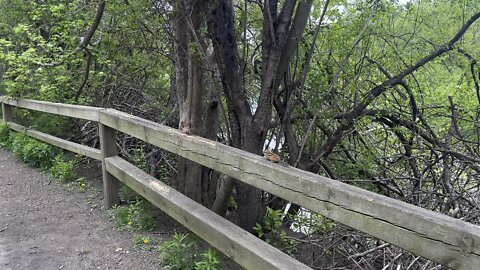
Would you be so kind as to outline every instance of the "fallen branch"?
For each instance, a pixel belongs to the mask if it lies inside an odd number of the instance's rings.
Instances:
[[[348,259],[353,259],[366,256],[367,255],[375,252],[381,249],[383,249],[391,245],[389,243],[385,243],[385,244],[380,245],[369,250],[349,256]]]

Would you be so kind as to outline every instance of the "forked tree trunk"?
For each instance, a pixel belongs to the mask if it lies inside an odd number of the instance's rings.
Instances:
[[[209,22],[209,29],[222,82],[228,104],[233,146],[260,155],[266,138],[269,123],[271,122],[273,97],[279,86],[278,82],[283,76],[295,48],[303,32],[309,15],[313,0],[302,1],[297,5],[297,0],[284,0],[280,13],[278,10],[278,0],[265,0],[263,21],[262,40],[262,70],[261,87],[254,114],[245,96],[240,69],[238,48],[236,40],[233,8],[231,0],[217,0]],[[238,225],[244,229],[252,231],[255,223],[261,221],[265,212],[263,201],[262,191],[236,180]],[[217,193],[217,197],[213,208],[218,214],[223,215],[231,192],[233,188],[233,179],[227,177]],[[292,25],[292,19],[295,14],[295,20]]]

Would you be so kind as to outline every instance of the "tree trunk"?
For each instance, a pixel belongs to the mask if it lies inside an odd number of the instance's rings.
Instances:
[[[178,1],[176,6],[177,14],[177,22],[175,31],[177,40],[176,49],[176,89],[179,107],[179,129],[188,134],[202,136],[209,135],[213,140],[215,136],[218,124],[217,117],[218,117],[217,108],[218,100],[209,101],[204,97],[208,97],[205,82],[206,73],[204,69],[205,57],[203,53],[205,50],[205,37],[201,35],[201,31],[205,24],[206,5],[197,3],[199,1]],[[212,183],[211,178],[219,178],[209,170],[194,162],[180,157],[177,164],[178,171],[177,176],[177,189],[194,200],[209,206],[212,204],[214,194],[216,187],[216,183]]]
[[[208,29],[211,37],[220,74],[227,102],[232,133],[232,146],[261,155],[268,130],[268,126],[272,119],[272,110],[273,98],[279,84],[274,83],[282,77],[290,60],[291,55],[299,40],[308,18],[313,0],[302,1],[297,5],[297,0],[284,0],[280,13],[278,10],[278,0],[266,0],[263,10],[262,51],[262,73],[260,93],[256,102],[256,110],[254,114],[245,96],[239,62],[239,55],[235,32],[234,14],[231,0],[216,0],[216,6],[211,15]],[[254,225],[262,220],[265,210],[263,203],[263,192],[242,182],[236,181],[238,225],[244,229],[251,231]],[[226,208],[223,204],[228,202],[228,198],[221,196],[229,196],[233,186],[231,178],[226,178],[217,194],[214,210],[218,213],[223,215]],[[292,28],[292,19],[296,9],[298,13]]]

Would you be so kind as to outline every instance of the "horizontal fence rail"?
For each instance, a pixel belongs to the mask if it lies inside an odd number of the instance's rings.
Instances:
[[[69,116],[75,111],[83,110],[84,119],[95,121],[110,128],[127,134],[232,177],[309,209],[341,223],[364,232],[426,258],[455,269],[476,269],[480,263],[480,228],[475,225],[346,184],[288,166],[284,166],[266,161],[262,157],[203,138],[184,134],[175,129],[115,110],[94,108],[90,110],[82,106],[69,105],[59,104],[62,109],[55,110],[56,103],[21,100],[13,101],[4,99],[1,101],[9,106],[19,105],[23,108]],[[118,157],[106,157],[104,161],[108,172],[139,189],[141,194],[168,213],[166,200],[172,208],[177,204],[161,194],[161,189],[152,189],[153,180],[142,174],[129,174],[120,168],[134,169]],[[191,228],[195,225],[177,210],[176,214],[181,223],[199,235],[241,264],[248,268],[253,266],[245,264],[240,246],[232,249],[239,253],[232,254],[228,247],[218,246],[216,240],[210,238],[200,228]],[[9,119],[11,114],[7,107],[4,112]],[[211,229],[215,230],[216,225],[212,225]]]
[[[1,102],[4,104],[16,107],[49,113],[64,116],[81,119],[94,121],[98,122],[99,111],[104,110],[101,108],[93,107],[76,105],[57,103],[47,102],[43,101],[20,99],[15,99],[4,97],[2,97]]]
[[[58,103],[42,102],[31,100],[13,100],[1,97],[3,116],[4,121],[11,129],[64,149],[100,160],[104,163],[106,171],[128,186],[176,220],[236,262],[247,269],[311,269],[311,268],[282,252],[244,230],[224,219],[211,211],[137,168],[133,165],[117,156],[109,157],[107,153],[102,154],[100,150],[64,140],[44,133],[27,128],[13,122],[11,107],[18,105],[22,108],[99,122],[100,126],[100,131],[105,130],[99,120],[99,114],[107,109],[92,108],[81,106],[58,104],[61,109],[55,109]],[[106,180],[104,174],[104,192],[111,189],[105,185]],[[116,194],[105,194],[105,198],[114,198]],[[109,137],[99,132],[103,136]],[[115,141],[110,143],[115,145]]]
[[[189,229],[215,247],[231,257],[247,269],[312,269],[297,261],[271,246],[266,244],[260,239],[243,230],[172,188],[151,176],[119,157],[111,157],[106,159],[107,170],[121,181]]]
[[[39,140],[69,151],[89,157],[97,160],[101,160],[101,151],[97,149],[89,147],[76,143],[71,142],[67,140],[64,140],[54,136],[34,130],[25,127],[21,125],[17,124],[13,122],[7,122],[6,124],[13,130],[22,133]]]

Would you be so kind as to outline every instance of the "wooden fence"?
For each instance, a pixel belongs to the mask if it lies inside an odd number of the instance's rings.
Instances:
[[[262,157],[203,138],[182,133],[175,129],[115,110],[21,99],[12,99],[0,96],[4,120],[10,128],[59,147],[102,161],[105,202],[108,207],[118,203],[118,180],[124,183],[222,252],[247,269],[311,269],[222,218],[168,186],[150,176],[118,156],[115,141],[116,130],[127,134],[232,177],[321,214],[329,218],[378,238],[416,254],[454,269],[478,269],[480,264],[480,228],[475,225],[374,193],[324,177],[287,166],[283,166],[266,161]],[[98,122],[100,133],[101,150],[70,142],[17,124],[13,122],[12,107],[17,107]]]

